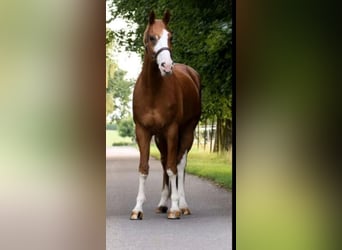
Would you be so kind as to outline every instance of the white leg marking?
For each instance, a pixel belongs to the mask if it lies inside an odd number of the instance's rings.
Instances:
[[[165,207],[167,206],[167,202],[169,194],[169,189],[167,185],[165,184],[161,193],[161,197],[160,201],[158,205],[158,207],[164,206]]]
[[[179,206],[181,209],[184,208],[188,208],[188,206],[185,198],[184,185],[184,172],[187,160],[187,152],[186,150],[181,160],[177,166],[178,174],[178,191],[180,198],[179,202]]]
[[[167,172],[170,178],[171,184],[171,206],[170,210],[171,212],[180,211],[178,204],[179,200],[178,190],[177,189],[176,182],[176,178],[177,176],[169,169],[168,168]]]
[[[142,206],[146,199],[145,194],[145,190],[144,192],[145,186],[145,182],[147,178],[147,175],[140,174],[139,179],[139,189],[136,201],[136,205],[133,211],[138,212],[143,212]]]

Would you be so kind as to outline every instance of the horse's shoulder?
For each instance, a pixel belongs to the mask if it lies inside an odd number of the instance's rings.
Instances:
[[[174,64],[174,69],[184,72],[186,72],[188,67],[191,67],[185,64],[177,63]]]
[[[174,71],[176,71],[178,75],[178,76],[182,77],[186,77],[191,79],[195,84],[198,87],[196,88],[200,88],[200,77],[197,71],[195,70],[191,67],[187,65],[178,63],[176,65],[175,63]]]

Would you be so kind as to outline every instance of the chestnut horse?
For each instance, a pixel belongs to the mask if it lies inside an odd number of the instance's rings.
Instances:
[[[133,94],[133,116],[135,124],[136,137],[140,152],[139,175],[139,189],[135,205],[130,218],[134,220],[141,220],[143,216],[142,206],[145,201],[145,184],[149,171],[149,164],[150,142],[153,135],[161,156],[161,161],[163,169],[163,182],[160,202],[156,210],[157,213],[166,213],[168,209],[167,202],[171,192],[171,207],[168,213],[168,219],[179,219],[182,214],[191,214],[185,198],[184,187],[184,176],[188,153],[193,143],[195,127],[198,123],[201,112],[200,89],[200,81],[198,73],[189,66],[182,64],[174,64],[171,55],[171,42],[172,34],[167,26],[170,19],[170,12],[166,11],[162,20],[156,19],[153,10],[149,16],[149,22],[144,33],[144,40],[145,52],[142,70],[137,80]]]

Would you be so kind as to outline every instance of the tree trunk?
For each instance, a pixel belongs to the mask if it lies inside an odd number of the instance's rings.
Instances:
[[[228,121],[229,121],[228,119],[224,119],[223,121],[221,135],[222,137],[220,141],[221,143],[221,152],[226,151],[228,151],[229,139],[229,126]]]
[[[227,139],[225,147],[228,152],[231,149],[232,145],[232,120],[228,119],[226,119],[226,125],[227,135],[226,137]]]
[[[207,119],[205,119],[205,123],[204,138],[204,152],[206,150],[207,138],[208,140],[207,131]]]
[[[197,128],[197,148],[199,149],[200,135],[200,126],[198,123]]]
[[[211,130],[209,135],[210,141],[210,152],[214,151],[213,150],[213,148],[212,145],[213,147],[212,142],[214,133],[213,129],[214,125],[214,120],[212,120],[211,125]]]
[[[221,130],[220,137],[221,135],[220,142],[220,152],[223,152],[225,150],[226,136],[226,130],[225,121],[221,119]]]
[[[214,150],[212,151],[216,152],[220,152],[221,140],[222,139],[221,132],[222,120],[221,118],[217,118],[216,123],[216,135],[215,137]]]

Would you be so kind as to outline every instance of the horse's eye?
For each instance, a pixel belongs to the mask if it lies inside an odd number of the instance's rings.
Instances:
[[[155,42],[156,41],[156,37],[154,36],[150,36],[149,39],[151,42]]]

